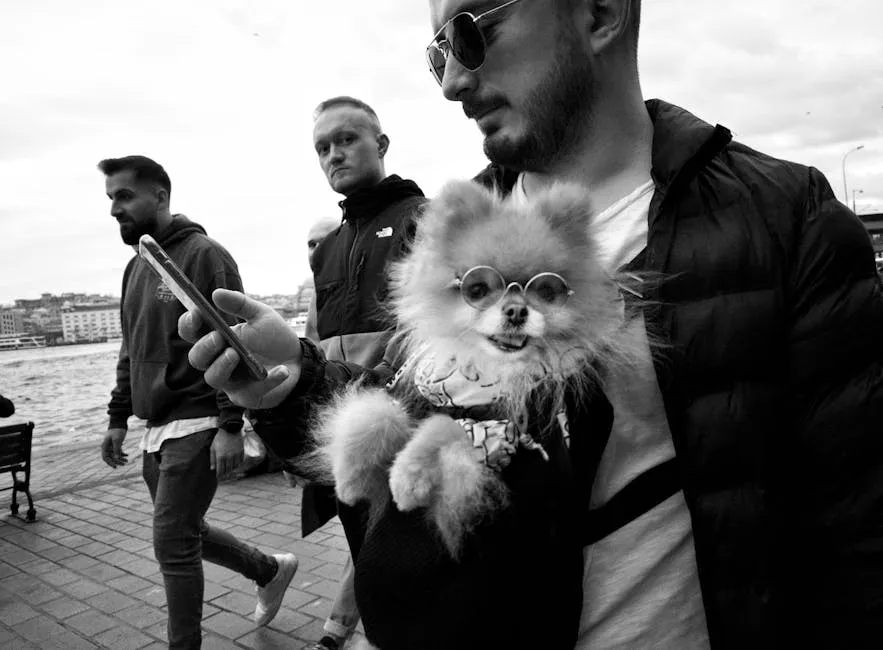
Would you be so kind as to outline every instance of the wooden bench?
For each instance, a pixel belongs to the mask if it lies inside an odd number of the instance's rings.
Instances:
[[[35,521],[36,515],[30,490],[31,453],[34,422],[13,425],[0,427],[0,474],[8,473],[12,474],[13,483],[12,487],[0,488],[0,491],[13,490],[12,501],[10,508],[12,515],[17,515],[19,510],[17,499],[18,492],[22,492],[26,495],[29,506],[26,516],[27,521],[31,522]],[[23,481],[18,478],[18,473],[23,473]]]

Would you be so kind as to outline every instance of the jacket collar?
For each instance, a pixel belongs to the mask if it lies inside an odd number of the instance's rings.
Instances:
[[[356,191],[338,204],[342,211],[343,219],[350,222],[372,218],[392,204],[412,196],[425,196],[414,181],[404,179],[394,174],[389,176],[375,186]]]
[[[674,188],[690,179],[731,141],[731,132],[720,125],[714,127],[681,108],[657,99],[652,99],[644,102],[654,126],[651,174],[656,185],[660,201]],[[488,187],[493,187],[505,194],[509,193],[517,180],[518,172],[492,163],[475,177],[476,181]]]

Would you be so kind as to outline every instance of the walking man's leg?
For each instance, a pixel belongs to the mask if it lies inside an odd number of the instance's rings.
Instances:
[[[203,520],[201,529],[202,537],[202,559],[223,566],[256,582],[257,600],[253,619],[258,626],[264,626],[271,622],[280,608],[286,591],[298,568],[298,561],[293,553],[268,555],[256,548],[244,543],[228,532],[209,525]]]
[[[207,559],[245,575],[259,583],[256,617],[258,623],[265,625],[274,617],[297,567],[297,560],[290,554],[271,557],[243,544],[233,536],[207,526],[204,517],[217,487],[217,475],[210,469],[209,451],[215,431],[209,430],[166,441],[158,454],[145,454],[143,473],[154,501],[154,550],[164,578],[169,615],[168,630],[170,648],[199,648],[201,643],[201,625],[204,585],[202,558]]]
[[[153,535],[154,551],[163,576],[168,610],[168,640],[170,649],[193,649],[201,647],[201,626],[204,586],[201,553],[201,522],[214,494],[217,484],[214,474],[208,470],[209,461],[208,448],[211,438],[210,432],[200,432],[183,438],[166,441],[158,454],[145,454],[143,473],[154,501]]]

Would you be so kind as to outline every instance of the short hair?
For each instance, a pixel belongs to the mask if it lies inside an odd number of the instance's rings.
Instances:
[[[104,159],[98,163],[98,168],[106,177],[124,171],[132,171],[136,181],[145,181],[157,184],[165,190],[170,197],[171,193],[171,181],[165,169],[157,162],[145,156],[139,155],[131,155],[126,157]]]
[[[314,121],[318,119],[321,114],[330,109],[341,106],[349,106],[361,110],[367,114],[377,134],[380,135],[382,131],[378,115],[371,106],[359,99],[351,96],[336,96],[323,101],[318,105],[314,111],[313,116]]]

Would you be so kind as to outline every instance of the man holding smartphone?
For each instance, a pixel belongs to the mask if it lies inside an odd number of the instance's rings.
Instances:
[[[598,469],[584,485],[591,509],[573,514],[582,523],[617,503],[627,515],[640,478],[674,460],[681,489],[602,539],[587,540],[578,648],[877,648],[883,633],[883,444],[879,425],[883,406],[883,297],[867,231],[816,169],[767,156],[731,139],[731,133],[661,100],[644,100],[638,69],[639,38],[640,0],[474,2],[431,0],[426,59],[442,93],[478,124],[491,165],[476,180],[517,197],[528,196],[558,181],[576,180],[591,190],[593,199],[592,230],[612,259],[647,278],[645,297],[625,325],[644,338],[636,370],[605,378],[605,392],[616,415]],[[295,340],[272,310],[244,296],[218,291],[215,303],[248,320],[246,347],[279,365],[264,382],[243,382],[230,375],[237,359],[215,335],[196,341],[190,360],[240,404],[274,409],[299,425],[320,392],[371,372],[328,362],[309,340]],[[592,439],[605,424],[600,418],[571,439]],[[194,319],[184,316],[181,333],[195,341]],[[530,603],[512,603],[516,617],[531,617]]]
[[[128,462],[122,448],[131,414],[148,422],[140,445],[143,455],[143,476],[154,504],[153,530],[154,550],[164,579],[169,616],[168,639],[170,648],[200,648],[204,586],[203,558],[256,581],[258,597],[254,617],[258,626],[271,622],[298,567],[294,554],[267,555],[204,521],[220,479],[232,473],[243,460],[242,409],[232,404],[224,393],[211,388],[187,361],[190,345],[177,335],[177,321],[185,309],[142,257],[134,256],[125,269],[122,286],[121,313],[123,340],[117,366],[117,379],[108,408],[109,426],[102,443],[102,458],[113,468]],[[204,229],[184,216],[170,214],[171,181],[162,166],[143,155],[102,160],[97,167],[106,177],[106,192],[124,244],[135,246],[142,235],[151,235],[207,299],[215,288],[243,290],[236,263],[225,249],[207,236]]]

